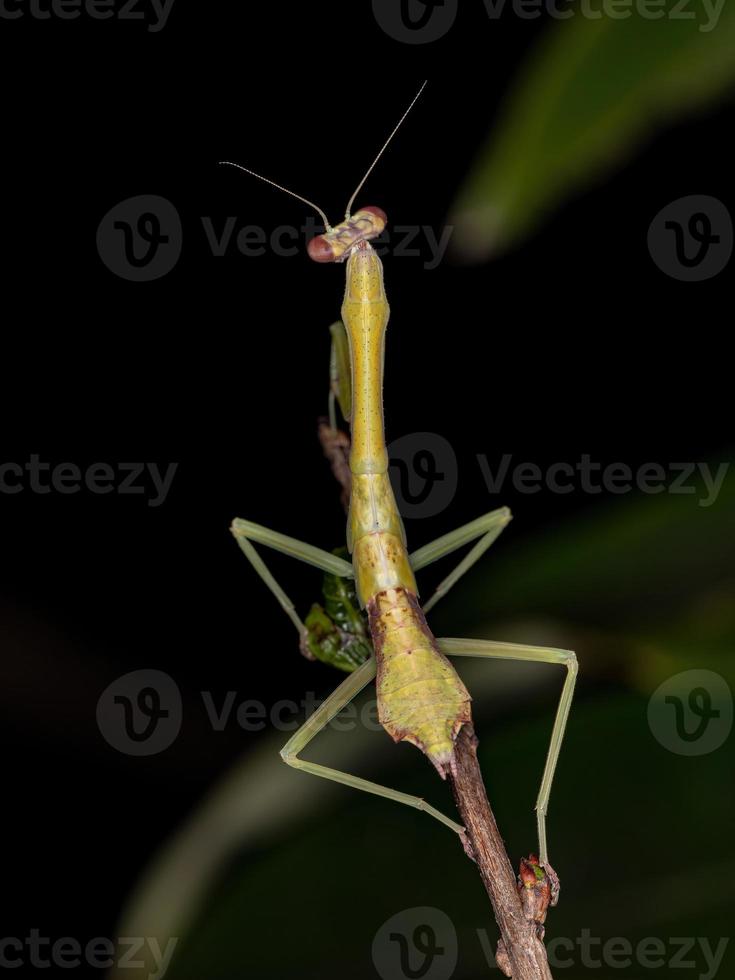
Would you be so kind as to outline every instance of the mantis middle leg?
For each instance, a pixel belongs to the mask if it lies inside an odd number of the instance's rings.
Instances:
[[[455,568],[437,587],[433,595],[423,606],[424,613],[428,613],[431,609],[482,556],[505,528],[512,518],[511,512],[506,506],[492,511],[420,548],[409,557],[414,572],[428,566],[476,539],[480,539]]]
[[[305,626],[296,612],[293,603],[270,571],[251,542],[255,541],[326,572],[343,577],[351,578],[354,574],[350,563],[321,549],[249,521],[237,518],[233,522],[231,530],[241,549],[255,570],[274,595],[301,635],[305,633]]]

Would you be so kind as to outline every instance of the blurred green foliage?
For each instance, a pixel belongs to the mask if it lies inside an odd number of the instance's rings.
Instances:
[[[732,530],[735,525],[735,476],[728,474],[716,503],[705,509],[690,495],[622,496],[525,542],[512,542],[513,526],[432,618],[438,634],[461,634],[544,643],[578,649],[580,682],[553,794],[549,822],[552,859],[563,880],[562,900],[548,922],[548,938],[565,937],[576,942],[584,929],[602,940],[704,936],[716,943],[731,928],[733,899],[726,883],[735,866],[729,843],[735,805],[731,739],[711,754],[688,759],[658,744],[647,724],[650,693],[671,674],[697,667],[717,671],[735,687],[735,589]],[[288,770],[277,756],[284,734],[276,733],[242,763],[171,842],[143,882],[124,919],[121,935],[182,936],[167,977],[224,980],[244,972],[262,978],[341,976],[375,977],[369,953],[373,936],[385,918],[405,908],[426,905],[442,908],[455,924],[461,944],[457,979],[486,975],[480,928],[495,947],[495,928],[480,881],[451,834],[422,814]],[[535,847],[534,801],[562,676],[548,665],[457,663],[472,693],[488,790],[510,853],[519,856]],[[323,732],[308,757],[416,793],[449,810],[448,792],[416,751],[358,726],[352,732]],[[578,948],[563,975],[572,979],[588,973]],[[639,977],[640,967],[599,969],[599,977]]]
[[[454,245],[464,257],[477,261],[498,253],[532,233],[544,216],[571,195],[619,163],[663,124],[671,122],[725,94],[735,80],[735,3],[725,2],[716,18],[717,5],[669,0],[658,0],[653,14],[661,19],[647,19],[631,3],[626,20],[604,15],[594,20],[578,11],[570,20],[557,24],[547,32],[531,58],[524,63],[504,104],[502,114],[458,195],[449,221],[455,226]],[[588,9],[599,12],[606,0],[588,0]]]
[[[732,906],[726,881],[735,869],[733,854],[723,855],[715,843],[730,840],[735,788],[727,750],[692,761],[666,751],[652,739],[646,725],[646,698],[623,692],[583,699],[574,712],[550,815],[554,863],[562,874],[561,902],[549,917],[547,940],[562,938],[578,943],[586,933],[605,942],[621,936],[634,945],[645,938],[709,937],[713,947],[731,932]],[[177,980],[227,980],[240,974],[271,980],[294,976],[315,980],[327,977],[375,978],[370,952],[373,938],[384,921],[400,910],[426,905],[444,910],[457,928],[460,954],[455,980],[501,975],[486,962],[478,930],[483,930],[494,951],[497,931],[475,869],[462,855],[453,836],[419,815],[346,793],[337,808],[297,828],[269,849],[236,860],[178,950],[169,976]],[[548,719],[515,717],[484,738],[479,758],[494,796],[496,815],[512,854],[522,854],[533,837],[535,783],[549,731]],[[578,944],[573,951],[558,949],[558,956],[571,964],[554,973],[574,979],[589,975]],[[639,978],[639,964],[626,969],[609,966],[595,971],[601,978]],[[413,765],[400,773],[400,786],[419,793],[424,786]],[[735,954],[728,949],[719,977],[730,976]],[[707,973],[700,953],[695,976]]]

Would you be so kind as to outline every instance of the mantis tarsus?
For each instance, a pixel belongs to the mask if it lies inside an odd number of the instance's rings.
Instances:
[[[366,207],[351,215],[352,202],[415,102],[418,94],[391,134],[350,200],[344,222],[332,227],[319,207],[278,185],[273,185],[315,208],[325,222],[326,232],[309,242],[309,255],[318,262],[346,262],[346,287],[341,314],[345,332],[338,326],[332,328],[332,391],[330,395],[330,423],[336,428],[335,397],[351,427],[350,471],[351,475],[347,543],[352,561],[245,520],[235,519],[231,528],[239,546],[297,628],[303,650],[315,639],[315,623],[305,624],[255,548],[258,543],[293,557],[353,585],[362,608],[366,609],[373,652],[365,658],[365,647],[336,664],[350,674],[282,748],[281,757],[292,767],[423,810],[461,835],[465,829],[422,799],[300,758],[303,748],[376,676],[379,721],[395,741],[409,740],[427,755],[443,779],[455,768],[455,740],[462,726],[471,722],[470,696],[447,657],[461,656],[542,662],[561,665],[567,672],[553,728],[536,807],[541,865],[548,865],[545,819],[552,782],[572,699],[577,671],[577,659],[572,651],[474,639],[434,638],[424,616],[486,551],[512,518],[507,508],[496,509],[409,554],[405,534],[388,475],[389,460],[384,435],[382,395],[384,340],[390,311],[384,290],[382,262],[369,242],[384,230],[387,218],[380,208]],[[474,541],[474,545],[423,606],[419,605],[415,573]],[[335,623],[325,611],[319,625],[327,632]]]

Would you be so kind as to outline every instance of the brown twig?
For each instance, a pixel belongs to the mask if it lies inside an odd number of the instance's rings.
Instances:
[[[350,437],[339,429],[333,429],[326,418],[320,418],[318,424],[318,437],[324,454],[329,462],[333,473],[341,488],[341,502],[344,509],[348,509],[351,484],[351,474],[349,466]]]
[[[541,869],[533,856],[521,862],[521,876],[516,879],[490,805],[477,758],[478,741],[470,723],[460,731],[455,744],[456,770],[449,778],[456,805],[466,830],[466,835],[463,841],[466,853],[475,861],[492,906],[501,935],[496,958],[498,965],[506,976],[518,980],[553,980],[543,943],[543,924],[549,904],[555,904],[559,884],[551,868]],[[348,460],[350,440],[346,433],[331,428],[326,420],[319,421],[319,440],[340,486],[343,505],[346,509],[349,497],[351,477]]]
[[[527,903],[522,903],[519,891],[524,888],[524,883],[518,884],[488,800],[476,753],[477,740],[470,726],[465,726],[458,736],[456,743],[457,774],[449,777],[458,811],[466,828],[472,854],[489,897],[501,935],[497,961],[504,973],[515,980],[552,980],[544,946],[539,935],[535,919],[529,912]]]

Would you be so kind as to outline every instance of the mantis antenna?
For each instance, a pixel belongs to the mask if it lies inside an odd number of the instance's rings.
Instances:
[[[326,230],[331,233],[333,230],[323,210],[314,203],[283,186],[247,168],[240,164],[229,161],[219,161],[219,165],[226,165],[234,167],[247,173],[306,204],[318,213],[324,223]]]
[[[350,219],[352,206],[356,197],[407,117],[420,97],[428,82],[426,79],[423,84],[398,122],[360,182],[349,200],[346,211],[346,220]],[[230,161],[219,161],[220,165],[232,166],[293,197],[310,207],[318,213],[324,223],[327,233],[332,233],[333,229],[324,211],[315,203],[266,177],[238,163]]]
[[[391,133],[355,190],[348,203],[345,216],[348,221],[350,219],[352,206],[355,199],[387,148],[418,100],[426,87],[428,80],[425,80],[421,87]]]

